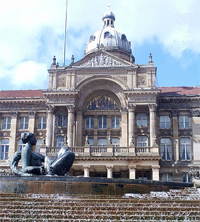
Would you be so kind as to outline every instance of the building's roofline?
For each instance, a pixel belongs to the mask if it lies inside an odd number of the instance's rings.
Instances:
[[[15,99],[28,98],[26,99],[31,98],[36,98],[34,99],[40,98],[44,98],[43,91],[41,90],[4,90],[0,91],[0,99],[11,98]]]
[[[180,96],[193,96],[197,95],[200,96],[200,86],[188,87],[190,86],[185,86],[181,87],[158,87],[155,89],[161,90],[161,96],[175,96],[173,97]],[[13,98],[13,99],[26,98],[28,99],[33,98],[44,98],[43,90],[37,89],[39,90],[4,90],[0,91],[0,99]]]
[[[200,97],[200,86],[191,86],[193,87],[186,86],[183,86],[179,87],[159,87],[157,88],[161,90],[161,94],[159,95],[164,96],[174,96],[172,97],[181,96],[194,96],[199,95]]]

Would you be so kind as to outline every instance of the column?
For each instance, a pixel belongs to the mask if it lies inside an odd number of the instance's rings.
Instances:
[[[136,166],[131,166],[133,165],[129,166],[129,179],[135,179],[136,177]]]
[[[159,168],[161,167],[157,166],[152,166],[152,180],[159,181]]]
[[[51,107],[48,111],[47,116],[47,123],[46,138],[46,146],[48,147],[52,147],[52,143],[53,131],[53,110]]]
[[[156,126],[156,106],[155,104],[151,104],[150,106],[149,104],[150,118],[150,146],[152,147],[155,141],[156,137],[156,130],[155,132]]]
[[[84,177],[89,177],[90,171],[90,166],[84,166]]]
[[[113,166],[108,166],[106,167],[107,169],[107,178],[113,178]]]
[[[30,112],[29,113],[29,123],[28,128],[29,132],[34,133],[35,125],[35,120],[36,112],[34,111]]]
[[[17,127],[17,122],[18,112],[11,112],[11,127],[10,131],[11,129],[9,144],[9,159],[11,158],[17,149],[16,139]]]
[[[76,146],[81,146],[83,145],[82,141],[83,129],[83,121],[82,110],[78,110],[77,112],[77,116],[76,129]]]
[[[122,136],[121,134],[120,146],[126,147],[127,145],[128,135],[128,131],[127,133],[128,129],[128,122],[127,109],[125,108],[124,107],[121,111],[122,114],[121,115],[122,118],[121,123],[122,133],[121,131]]]
[[[132,136],[134,139],[135,135],[135,107],[137,106],[133,105],[129,105],[128,113],[129,121],[128,126],[129,124],[129,146],[133,145]]]
[[[68,123],[67,132],[68,136],[67,134],[68,139],[68,143],[69,147],[73,147],[73,136],[74,120],[74,106],[69,106],[67,107],[68,109]]]

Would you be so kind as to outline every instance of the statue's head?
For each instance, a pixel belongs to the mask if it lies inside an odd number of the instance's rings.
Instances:
[[[22,133],[21,136],[22,141],[24,144],[28,142],[29,142],[33,145],[35,145],[37,141],[36,140],[35,135],[32,133],[28,133],[30,132],[26,133]]]

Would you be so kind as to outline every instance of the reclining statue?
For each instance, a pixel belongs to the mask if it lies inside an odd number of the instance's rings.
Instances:
[[[10,159],[9,164],[13,173],[17,175],[23,176],[42,175],[54,175],[63,176],[67,174],[67,173],[70,169],[73,163],[75,158],[75,154],[70,150],[66,147],[62,147],[59,151],[56,156],[53,160],[46,156],[46,157],[40,154],[33,151],[33,145],[36,145],[36,139],[34,134],[32,133],[22,133],[21,137],[22,141],[25,145],[22,149],[22,151],[16,151],[12,158]],[[20,160],[21,158],[22,164],[22,170],[19,169],[18,164]],[[44,167],[43,162],[45,162],[45,166]]]

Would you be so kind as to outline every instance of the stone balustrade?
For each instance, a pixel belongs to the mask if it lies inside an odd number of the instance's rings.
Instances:
[[[74,152],[76,156],[159,156],[159,148],[157,147],[113,147],[98,147],[100,146],[86,147],[79,146],[75,147],[70,147],[70,149]],[[58,152],[60,148],[61,147],[52,147],[48,148],[45,149],[47,149],[47,153],[53,154]]]

